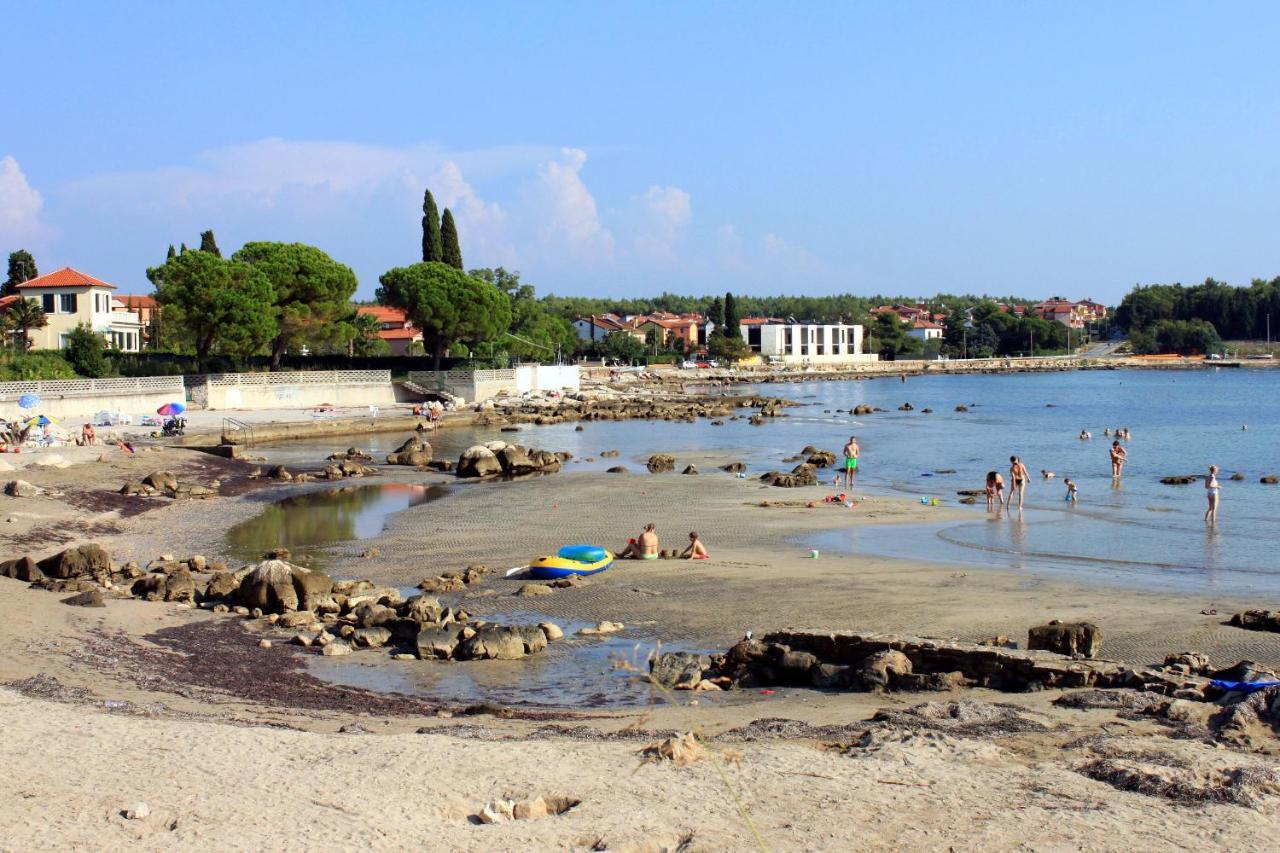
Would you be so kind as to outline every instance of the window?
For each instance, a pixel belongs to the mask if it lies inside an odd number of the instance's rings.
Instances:
[[[43,311],[47,314],[53,314],[55,311],[55,295],[53,294],[47,293],[42,295],[41,299]]]
[[[67,333],[59,333],[59,349],[66,349],[67,345],[67,340],[68,336]]]
[[[77,295],[73,293],[71,294],[59,294],[59,313],[73,314],[77,312]]]

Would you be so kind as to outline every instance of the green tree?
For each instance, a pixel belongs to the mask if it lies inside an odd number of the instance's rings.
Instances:
[[[258,351],[278,335],[274,291],[266,274],[248,263],[225,259],[206,251],[189,251],[169,260],[162,266],[148,269],[147,276],[155,287],[157,300],[163,308],[166,329],[183,335],[201,362],[214,353],[246,357]]]
[[[41,328],[48,326],[48,319],[40,303],[34,299],[26,298],[20,298],[10,305],[8,312],[8,321],[17,332],[18,348],[24,352],[30,349],[32,343],[29,337],[30,329]]]
[[[18,285],[35,278],[39,275],[33,256],[26,249],[20,249],[10,253],[8,257],[8,266],[7,277],[0,292],[6,296],[16,294]]]
[[[747,357],[751,354],[746,342],[738,335],[727,335],[713,334],[708,341],[708,353],[714,358],[722,362],[735,362]]]
[[[102,378],[110,372],[110,365],[104,353],[104,338],[92,330],[89,325],[82,323],[67,334],[63,355],[78,375],[88,378]]]
[[[725,337],[732,338],[737,338],[741,336],[740,328],[741,318],[737,300],[732,293],[726,293],[723,306],[724,320],[722,330]]]
[[[368,357],[388,355],[390,351],[390,345],[378,335],[382,325],[374,315],[357,312],[349,318],[348,322],[353,332],[349,349],[349,354],[357,357]]]
[[[964,357],[966,349],[967,327],[966,329],[967,315],[960,307],[952,307],[944,317],[943,350],[946,354],[956,357]]]
[[[305,347],[318,350],[340,342],[345,346],[352,339],[354,331],[347,321],[351,316],[350,301],[358,285],[354,272],[348,267],[334,260],[318,248],[298,243],[250,242],[232,256],[233,260],[246,263],[261,271],[271,283],[274,296],[273,313],[278,329],[270,347],[270,368],[279,371],[284,352]]]
[[[723,301],[718,297],[714,297],[706,311],[706,318],[713,323],[713,331],[724,329],[725,321],[725,313]]]
[[[600,346],[601,353],[604,357],[621,361],[629,364],[644,357],[644,344],[632,335],[628,333],[618,331],[606,335]]]
[[[437,206],[431,191],[427,189],[424,196],[422,226],[423,233],[422,244],[422,262],[440,262],[444,261],[440,216]]]
[[[451,211],[446,208],[443,212],[441,224],[442,262],[459,270],[463,270],[463,262],[456,225]]]
[[[218,247],[212,230],[202,231],[200,237],[201,239],[200,250],[214,255],[220,258],[222,257],[219,247]]]
[[[509,328],[511,320],[510,299],[491,284],[472,277],[446,264],[425,262],[390,270],[381,276],[377,297],[380,303],[401,308],[423,334],[425,348],[433,353],[435,369],[439,369],[441,357],[456,340],[471,344],[495,339]]]
[[[501,267],[493,269],[485,268],[469,270],[468,275],[493,285],[508,295],[511,306],[512,316],[508,337],[500,344],[510,355],[521,360],[553,361],[558,354],[573,353],[579,341],[569,320],[562,315],[549,309],[544,303],[536,299],[535,287],[521,282],[519,271],[508,271]]]
[[[174,244],[169,244],[166,257],[166,260],[176,257],[177,253],[173,245]]]

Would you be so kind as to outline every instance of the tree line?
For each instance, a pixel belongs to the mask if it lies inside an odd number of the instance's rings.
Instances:
[[[1263,338],[1268,332],[1269,317],[1280,323],[1280,277],[1269,280],[1255,279],[1247,286],[1233,286],[1209,277],[1200,285],[1163,284],[1137,285],[1122,301],[1115,313],[1115,322],[1128,333],[1134,352],[1170,352],[1207,354],[1221,349],[1221,339],[1252,340]]]

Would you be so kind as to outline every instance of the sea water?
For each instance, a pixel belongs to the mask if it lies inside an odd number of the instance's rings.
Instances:
[[[802,404],[758,427],[743,418],[714,427],[707,419],[693,423],[618,421],[587,422],[579,433],[572,422],[503,434],[496,428],[445,429],[430,437],[438,457],[453,458],[468,445],[497,438],[575,454],[560,477],[622,464],[638,471],[651,452],[674,453],[679,465],[719,456],[746,462],[752,477],[769,470],[789,470],[795,463],[782,462],[809,444],[838,453],[850,434],[857,434],[862,453],[855,493],[937,497],[943,505],[955,506],[959,489],[982,489],[987,471],[1000,471],[1008,482],[1009,455],[1019,455],[1032,473],[1024,514],[988,515],[983,498],[971,508],[972,520],[942,525],[852,527],[794,543],[802,550],[842,551],[1050,573],[1084,582],[1099,580],[1142,589],[1266,596],[1280,595],[1280,562],[1272,556],[1280,527],[1280,488],[1259,483],[1261,475],[1280,472],[1280,370],[1213,369],[1197,371],[1097,371],[966,376],[941,376],[764,385],[735,388],[784,397]],[[1161,476],[1204,473],[1210,463],[1219,465],[1222,499],[1217,528],[1204,525],[1204,483],[1162,486]],[[1123,479],[1111,480],[1106,428],[1132,431]],[[404,440],[401,434],[334,439],[332,449],[354,442],[380,457]],[[267,447],[271,461],[315,462],[319,451],[314,444]],[[1064,503],[1066,476],[1079,484],[1080,503]],[[367,517],[367,527],[379,531],[386,507],[379,505]],[[887,411],[855,418],[848,412],[861,403]],[[601,458],[605,449],[619,450],[619,458]],[[1041,479],[1041,468],[1056,473],[1052,480]],[[1239,483],[1228,479],[1237,470],[1245,476]],[[897,411],[907,401],[914,411]]]

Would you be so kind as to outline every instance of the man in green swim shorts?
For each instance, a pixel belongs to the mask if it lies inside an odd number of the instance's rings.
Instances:
[[[658,559],[660,550],[658,537],[655,531],[655,524],[648,522],[638,539],[629,540],[627,546],[618,557],[623,558],[630,558],[648,560]]]
[[[850,436],[849,440],[843,449],[844,460],[845,464],[844,475],[844,488],[849,491],[852,487],[858,466],[859,452],[859,447],[855,436]]]

